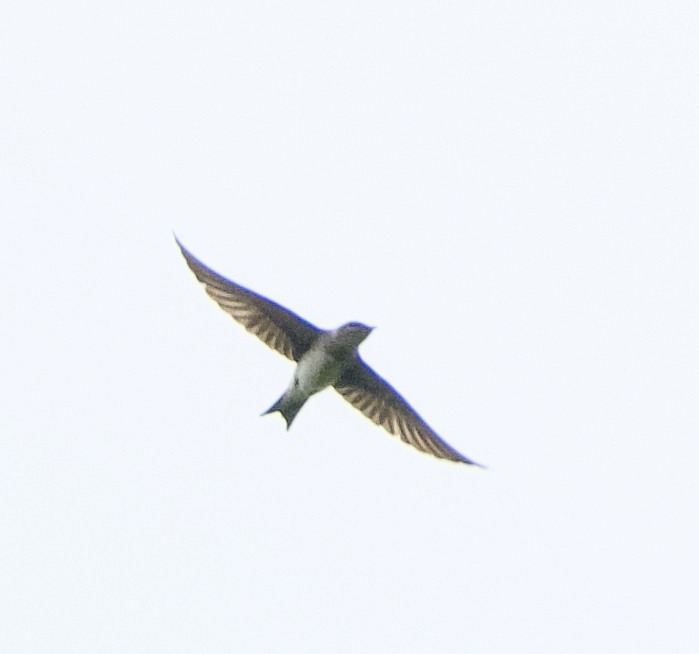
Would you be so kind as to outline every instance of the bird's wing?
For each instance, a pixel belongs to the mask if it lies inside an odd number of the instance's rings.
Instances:
[[[186,261],[196,277],[205,287],[206,292],[218,303],[220,307],[271,348],[296,362],[300,359],[321,332],[318,328],[287,309],[221,276],[206,266],[194,256],[176,239]]]
[[[399,393],[387,382],[358,357],[355,361],[345,370],[334,386],[342,397],[374,422],[419,450],[452,461],[481,466],[462,455],[450,446],[435,433]]]

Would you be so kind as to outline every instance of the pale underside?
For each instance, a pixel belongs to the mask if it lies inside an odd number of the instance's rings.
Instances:
[[[208,293],[221,308],[268,346],[291,360],[299,362],[317,339],[324,332],[299,316],[278,304],[223,277],[203,264],[178,243],[189,266]],[[332,383],[341,396],[375,423],[419,450],[443,459],[475,465],[479,465],[458,452],[437,435],[398,392],[356,355],[344,364],[338,377],[335,370],[327,372],[328,377],[337,379]],[[325,372],[315,384],[324,388]],[[303,377],[305,365],[316,365],[310,359],[308,364],[303,363],[299,372]]]

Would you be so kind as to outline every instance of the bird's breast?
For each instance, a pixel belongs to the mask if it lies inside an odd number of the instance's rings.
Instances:
[[[334,383],[337,379],[340,373],[342,365],[341,361],[332,356],[324,348],[311,348],[301,359],[298,364],[295,374],[295,381],[300,390],[306,394],[310,395],[317,392]]]

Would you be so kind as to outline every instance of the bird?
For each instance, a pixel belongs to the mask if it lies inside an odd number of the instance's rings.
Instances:
[[[460,453],[441,438],[396,390],[361,358],[357,348],[369,335],[374,328],[358,322],[349,322],[334,330],[323,330],[277,303],[220,275],[196,258],[175,236],[176,241],[187,264],[210,297],[227,313],[269,347],[297,364],[291,382],[285,392],[263,415],[279,412],[284,419],[288,430],[302,407],[311,396],[331,385],[349,403],[378,425],[418,450],[449,461],[484,467]]]

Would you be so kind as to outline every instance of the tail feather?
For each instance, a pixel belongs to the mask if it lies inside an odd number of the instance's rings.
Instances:
[[[307,398],[291,398],[284,394],[267,410],[260,415],[266,415],[271,413],[278,412],[283,416],[287,424],[287,430],[289,429],[294,419],[305,402]]]

